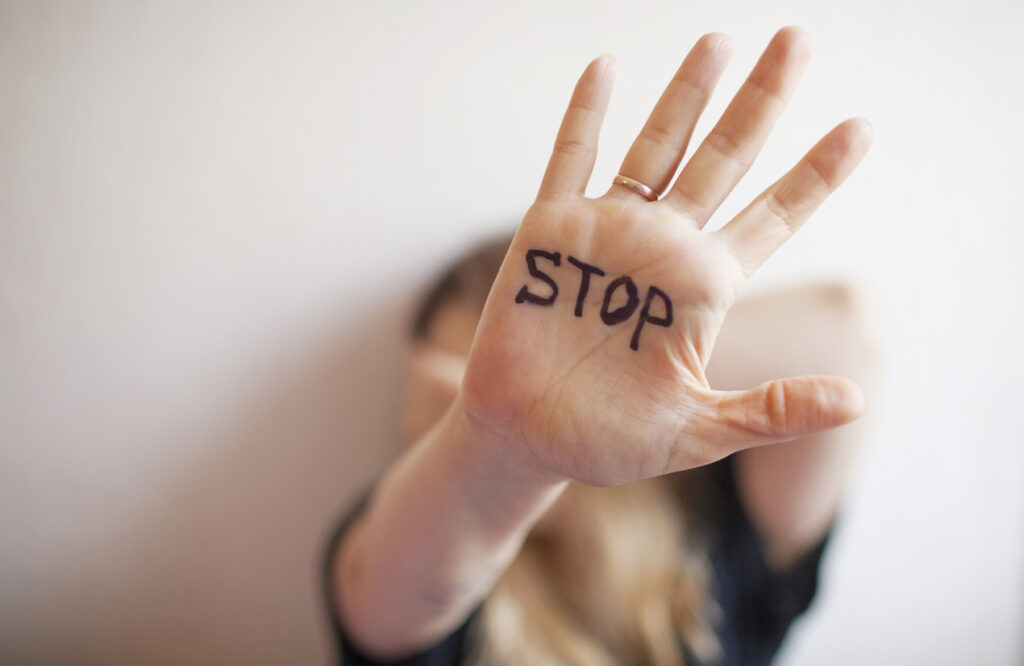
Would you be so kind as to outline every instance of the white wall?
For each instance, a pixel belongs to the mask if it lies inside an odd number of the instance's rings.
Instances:
[[[533,196],[571,86],[587,60],[605,51],[619,57],[620,73],[594,181],[603,190],[629,141],[686,50],[702,32],[722,29],[736,38],[735,59],[700,131],[707,129],[777,26],[801,22],[816,36],[816,59],[764,153],[722,214],[734,212],[844,116],[865,115],[876,125],[876,145],[859,171],[750,285],[752,289],[818,276],[848,276],[879,288],[889,317],[891,368],[885,416],[826,564],[826,580],[814,616],[801,624],[784,652],[783,664],[1019,664],[1024,623],[1024,449],[1021,432],[1022,196],[1024,9],[1017,2],[780,2],[238,3],[193,1],[156,3],[0,3],[0,661],[7,663],[324,663],[330,651],[315,591],[318,551],[331,518],[393,457],[403,322],[425,279],[473,240],[517,219]]]

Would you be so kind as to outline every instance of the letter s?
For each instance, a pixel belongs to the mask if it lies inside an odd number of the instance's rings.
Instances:
[[[556,267],[560,265],[561,257],[559,252],[551,253],[536,249],[531,249],[526,252],[526,262],[530,275],[549,285],[552,293],[547,297],[542,297],[530,292],[525,284],[514,298],[516,303],[528,302],[539,305],[548,306],[553,304],[558,294],[558,286],[552,278],[540,270],[536,264],[536,257],[542,257],[552,262]]]

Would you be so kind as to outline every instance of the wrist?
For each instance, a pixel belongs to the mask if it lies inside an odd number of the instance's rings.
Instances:
[[[550,504],[554,502],[568,484],[569,479],[544,469],[514,441],[475,419],[466,410],[460,393],[439,424],[438,444],[442,449],[446,467],[459,479],[474,511],[488,520],[494,520],[497,514],[513,520],[526,518],[530,526]]]

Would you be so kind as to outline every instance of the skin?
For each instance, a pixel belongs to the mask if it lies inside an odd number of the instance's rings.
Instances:
[[[884,363],[880,318],[873,295],[846,283],[817,283],[787,288],[740,299],[732,306],[717,340],[714,353],[705,373],[714,386],[739,389],[759,384],[775,376],[813,371],[847,375],[863,387],[878,390]],[[749,449],[736,454],[735,470],[740,498],[762,539],[771,565],[781,572],[818,544],[834,518],[855,458],[867,441],[872,419],[860,419],[850,424],[770,446]],[[458,396],[471,344],[481,313],[465,302],[451,301],[440,307],[423,341],[416,343],[411,351],[403,413],[404,441],[412,446],[437,423]],[[549,509],[532,530],[559,530],[563,514]]]
[[[370,654],[394,658],[431,644],[461,623],[516,554],[524,538],[570,482],[607,486],[689,469],[743,451],[736,467],[742,494],[776,567],[785,568],[821,535],[834,513],[849,447],[822,434],[859,417],[865,408],[861,390],[849,378],[818,374],[776,379],[764,376],[753,389],[748,376],[722,369],[734,390],[712,389],[707,370],[715,343],[730,340],[741,354],[743,335],[720,339],[725,319],[745,279],[778,248],[852,171],[871,143],[870,124],[857,118],[843,122],[821,139],[798,164],[717,232],[702,228],[755,159],[809,59],[809,39],[800,28],[779,30],[720,120],[673,181],[695,125],[728,59],[730,43],[722,34],[705,35],[688,54],[625,159],[620,172],[654,188],[662,197],[655,203],[620,185],[595,200],[583,196],[594,163],[598,134],[611,91],[614,63],[605,57],[591,63],[576,86],[539,193],[517,233],[466,350],[463,346],[475,319],[455,310],[440,319],[450,328],[417,358],[433,375],[458,386],[445,413],[381,478],[365,516],[348,534],[339,552],[337,599],[343,623],[355,642]],[[654,284],[671,297],[675,317],[671,327],[646,327],[638,350],[630,349],[631,323],[606,326],[598,316],[607,280],[629,274],[642,292]],[[521,287],[544,288],[527,272],[524,255],[532,247],[576,257],[606,270],[587,296],[582,317],[575,316],[575,285],[558,272],[565,294],[548,307],[514,301]],[[803,312],[807,305],[789,296],[789,312]],[[758,331],[738,316],[736,330]],[[832,317],[842,321],[844,308],[833,308]],[[753,374],[776,369],[764,363]]]

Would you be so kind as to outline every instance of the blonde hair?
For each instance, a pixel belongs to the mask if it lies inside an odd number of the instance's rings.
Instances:
[[[721,652],[710,622],[716,611],[709,594],[710,571],[706,553],[695,546],[686,519],[666,479],[652,479],[610,488],[598,488],[572,482],[543,520],[553,529],[535,528],[490,593],[471,628],[472,646],[469,663],[484,666],[529,664],[535,666],[578,664],[589,666],[639,665],[682,666],[686,662],[682,646],[701,661],[713,661]],[[414,320],[412,337],[424,339],[431,319],[444,303],[454,299],[481,310],[508,246],[509,238],[485,243],[453,266],[428,294]]]
[[[625,664],[680,665],[686,663],[679,640],[702,662],[717,658],[719,650],[709,619],[714,612],[708,597],[709,569],[706,556],[687,545],[684,519],[663,480],[648,480],[611,488],[598,488],[572,483],[553,509],[553,529],[530,534],[519,554],[493,588],[474,626],[476,648],[471,663],[492,665],[497,664],[585,664],[595,666]]]

